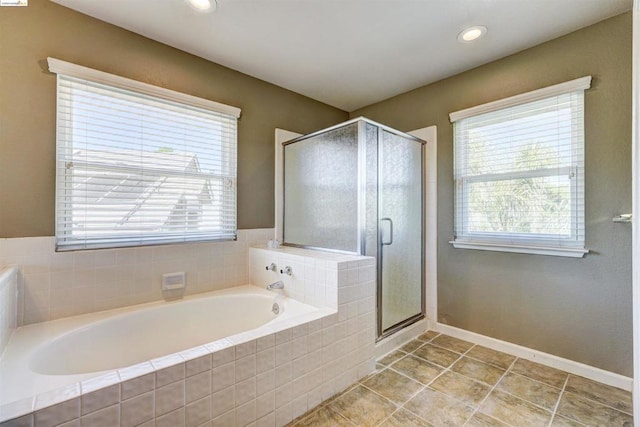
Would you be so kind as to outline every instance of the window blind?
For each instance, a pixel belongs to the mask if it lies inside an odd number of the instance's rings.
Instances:
[[[85,249],[185,242],[236,239],[236,216],[237,120],[235,116],[197,106],[64,74],[58,74],[57,95],[56,240],[58,250]]]
[[[584,89],[544,97],[473,115],[465,113],[463,118],[454,121],[455,178],[455,219],[454,242],[470,242],[549,247],[583,248],[585,239],[584,208]]]

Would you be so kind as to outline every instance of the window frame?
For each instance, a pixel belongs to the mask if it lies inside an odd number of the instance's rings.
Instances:
[[[468,176],[458,179],[457,172],[460,152],[457,139],[456,125],[461,120],[504,109],[518,106],[566,94],[582,91],[580,100],[584,109],[584,91],[591,86],[591,75],[581,78],[455,112],[450,114],[450,119],[454,126],[454,214],[455,228],[454,239],[449,242],[456,248],[570,257],[579,258],[589,252],[585,247],[584,166],[584,150],[582,150],[581,167],[574,162],[571,166],[549,168]],[[570,186],[572,210],[571,221],[571,236],[564,238],[557,235],[538,235],[534,237],[530,234],[504,232],[486,233],[477,232],[459,235],[459,230],[469,230],[465,225],[470,215],[463,215],[467,208],[459,206],[469,197],[463,197],[464,192],[468,192],[470,182],[496,182],[509,179],[544,177],[545,176],[570,176],[572,181]],[[584,149],[584,122],[580,132],[572,132],[572,149],[579,143]],[[580,200],[583,204],[579,210],[573,206]],[[580,141],[575,141],[576,135],[581,135]]]
[[[177,243],[185,243],[211,241],[228,241],[237,239],[237,196],[233,196],[233,223],[224,223],[227,227],[220,233],[206,231],[182,234],[178,232],[144,233],[134,230],[125,237],[110,236],[87,238],[73,237],[66,227],[59,226],[58,210],[65,210],[67,216],[72,215],[70,205],[70,196],[64,196],[61,192],[68,188],[65,182],[74,183],[67,180],[75,174],[75,165],[68,166],[62,163],[71,149],[70,145],[57,143],[56,156],[57,171],[56,196],[56,251],[129,247]],[[205,110],[214,113],[231,125],[232,134],[231,147],[235,150],[232,158],[235,165],[237,154],[237,120],[242,112],[239,108],[167,89],[81,66],[53,58],[48,58],[49,71],[58,75],[57,81],[60,77],[80,79],[116,90],[121,89],[164,102],[168,105],[176,104],[199,111]],[[164,175],[169,175],[182,178],[219,179],[226,184],[226,180],[231,179],[234,195],[237,191],[237,169],[234,165],[234,178],[202,171],[192,172],[174,172],[166,170],[159,171]],[[140,172],[136,167],[120,166],[113,168],[89,162],[85,165],[87,170],[92,168],[107,170],[114,173],[123,168],[132,173]],[[65,137],[64,130],[57,124],[57,141]],[[58,91],[56,95],[59,116],[60,101]],[[188,222],[188,215],[184,214],[184,219]],[[145,170],[154,172],[154,167]],[[228,226],[233,225],[232,230]]]

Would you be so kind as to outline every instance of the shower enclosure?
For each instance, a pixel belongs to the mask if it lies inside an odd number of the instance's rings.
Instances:
[[[377,310],[378,338],[382,338],[424,317],[424,168],[424,141],[412,136],[364,118],[358,118],[284,143],[284,206],[283,239],[285,245],[336,251],[376,257],[377,263]]]

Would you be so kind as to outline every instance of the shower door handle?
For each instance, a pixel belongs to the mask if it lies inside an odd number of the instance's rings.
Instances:
[[[379,219],[381,224],[383,220],[384,221],[388,221],[389,223],[389,229],[390,231],[389,236],[389,240],[390,241],[386,242],[381,238],[381,245],[391,245],[393,242],[393,222],[391,218],[387,217]],[[382,232],[381,235],[382,237]]]

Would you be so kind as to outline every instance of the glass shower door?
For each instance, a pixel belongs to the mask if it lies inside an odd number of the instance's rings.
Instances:
[[[284,155],[284,241],[290,245],[358,253],[358,124],[354,123],[330,130],[285,146]]]
[[[423,189],[422,163],[423,159],[422,143],[380,129],[378,144],[378,225],[379,232],[378,243],[378,269],[379,327],[379,336],[387,335],[422,314],[424,301],[423,284]]]

